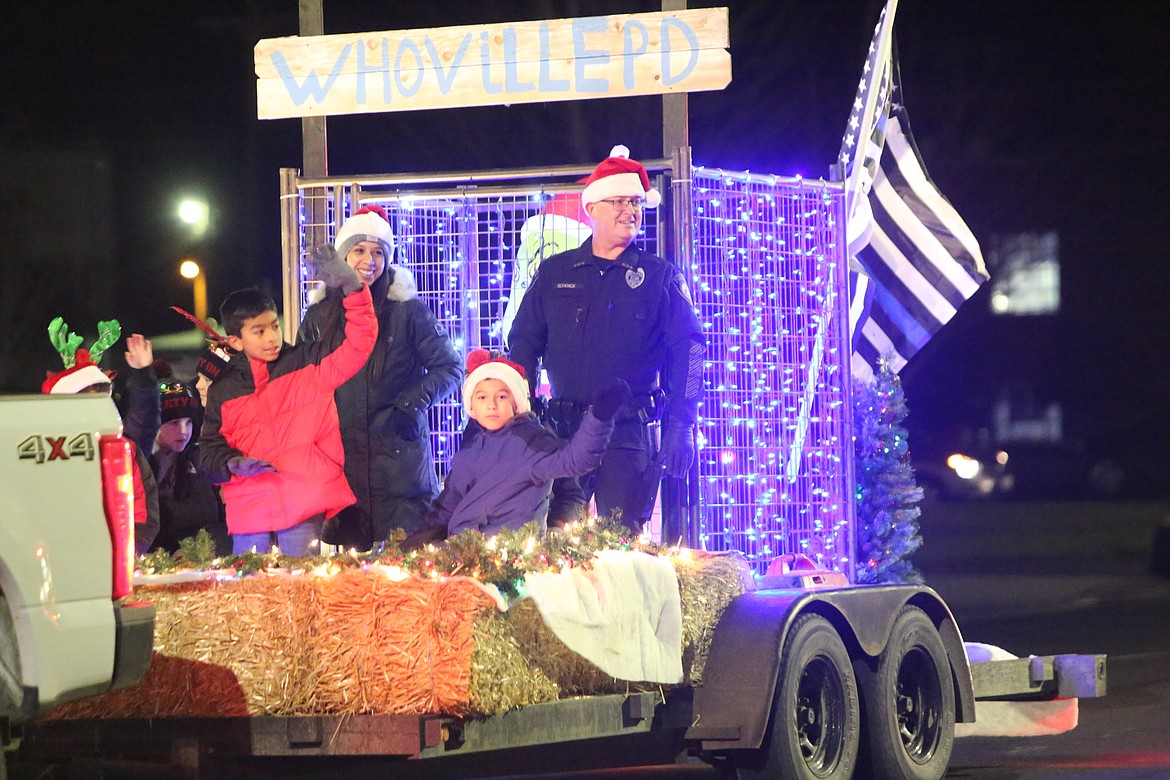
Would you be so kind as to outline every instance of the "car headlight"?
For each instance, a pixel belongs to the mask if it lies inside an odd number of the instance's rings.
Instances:
[[[981,465],[979,461],[959,453],[956,453],[949,456],[946,461],[947,465],[962,479],[969,480],[976,478],[981,471]]]

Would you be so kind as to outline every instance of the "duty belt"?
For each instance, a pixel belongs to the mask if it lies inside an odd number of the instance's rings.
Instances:
[[[550,399],[545,410],[544,422],[561,438],[569,438],[575,433],[585,413],[589,409],[589,404],[565,399]],[[614,418],[615,423],[637,421],[647,425],[661,419],[665,403],[665,393],[660,389],[656,389],[649,394],[636,396],[618,408]]]

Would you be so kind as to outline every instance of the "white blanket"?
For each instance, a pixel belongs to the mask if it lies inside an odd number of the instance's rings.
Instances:
[[[1079,718],[1078,700],[1074,698],[1039,701],[975,701],[976,722],[972,723],[957,723],[955,737],[982,736],[1009,736],[1016,737],[1050,735],[1069,731],[1077,726]],[[965,648],[968,660],[972,662],[1010,660],[1018,657],[1005,650],[988,644],[967,642]]]
[[[682,681],[681,641],[682,631],[681,603],[674,567],[666,560],[643,553],[610,550],[597,553],[590,570],[568,569],[556,574],[525,574],[525,587],[551,630],[565,645],[617,679],[674,684]]]

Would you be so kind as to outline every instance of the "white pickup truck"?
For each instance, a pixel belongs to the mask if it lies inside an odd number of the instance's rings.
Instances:
[[[133,453],[115,406],[106,395],[7,396],[0,399],[0,452],[5,452],[0,470],[0,743],[7,750],[16,744],[19,724],[64,702],[138,683],[149,667],[155,612],[151,605],[130,602],[134,562]]]

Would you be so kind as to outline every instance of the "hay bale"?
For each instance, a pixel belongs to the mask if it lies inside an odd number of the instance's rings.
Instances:
[[[740,553],[709,553],[690,550],[681,550],[669,557],[675,566],[679,584],[683,621],[683,661],[684,677],[690,685],[700,685],[715,628],[724,611],[733,599],[743,593],[752,576],[751,568]]]
[[[524,655],[514,633],[511,621],[503,614],[493,614],[476,620],[474,648],[472,659],[470,692],[471,710],[478,715],[495,715],[526,705],[554,701],[559,697],[560,687]]]
[[[378,568],[342,570],[332,576],[277,574],[222,581],[213,580],[139,587],[135,596],[156,606],[155,652],[150,673],[140,685],[56,712],[55,717],[93,717],[354,714],[463,714],[471,711],[471,664],[476,616],[496,612],[495,601],[478,585],[463,578],[394,581]],[[201,687],[210,680],[215,683],[205,692]]]
[[[398,582],[360,570],[350,570],[320,581],[317,590],[317,633],[313,641],[319,675],[312,711],[334,714],[372,713],[395,714],[465,714],[471,711],[471,672],[476,618],[496,612],[495,602],[478,586],[465,578],[434,581],[410,578]]]
[[[313,593],[315,577],[274,575],[239,579],[144,587],[136,590],[136,597],[153,602],[156,608],[155,651],[161,655],[203,662],[231,669],[245,694],[250,715],[292,715],[309,713],[319,681],[318,657],[312,652],[318,633]]]
[[[615,679],[564,645],[545,624],[531,599],[524,599],[502,615],[480,585],[465,578],[432,579],[387,577],[389,570],[376,566],[336,571],[330,575],[281,573],[241,578],[140,586],[135,597],[153,602],[157,610],[154,659],[151,671],[140,686],[65,706],[52,713],[53,718],[266,715],[426,714],[489,715],[563,696],[660,689],[660,685]],[[709,554],[686,550],[668,554],[677,572],[682,605],[684,679],[699,684],[714,628],[727,604],[744,590],[743,577],[751,575],[741,556]]]
[[[717,554],[682,549],[667,556],[675,568],[679,584],[682,613],[682,644],[684,680],[692,685],[701,683],[703,666],[707,657],[716,624],[729,603],[745,591],[745,578],[751,578],[751,571],[743,557],[737,553]],[[546,625],[532,600],[524,599],[509,609],[506,618],[525,658],[540,672],[559,685],[564,695],[619,693],[637,690],[654,690],[672,687],[638,681],[627,681],[614,678],[566,646]]]

